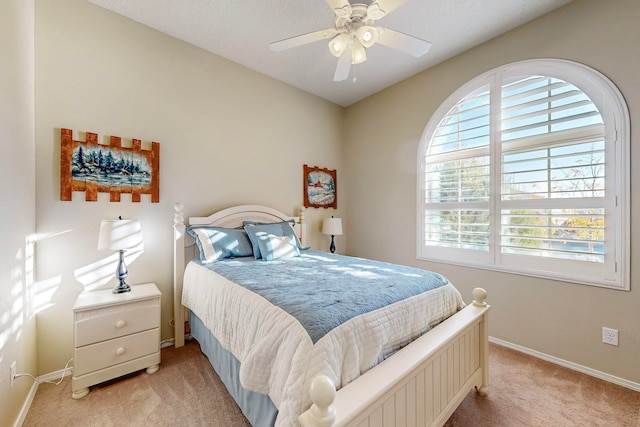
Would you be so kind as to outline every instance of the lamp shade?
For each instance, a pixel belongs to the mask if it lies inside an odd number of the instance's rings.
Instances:
[[[342,223],[341,218],[336,218],[333,217],[324,219],[322,229],[322,234],[329,235],[343,235],[342,228]]]
[[[335,57],[340,57],[347,48],[351,40],[348,34],[343,34],[338,35],[331,40],[328,45],[330,51]]]
[[[142,243],[141,223],[137,220],[101,220],[98,244],[98,250],[123,250],[132,248]]]
[[[352,48],[352,64],[356,65],[365,62],[367,58],[365,48],[358,40],[354,40]]]
[[[374,45],[377,41],[379,36],[378,32],[376,28],[371,26],[361,26],[356,32],[356,37],[365,48],[369,48]]]

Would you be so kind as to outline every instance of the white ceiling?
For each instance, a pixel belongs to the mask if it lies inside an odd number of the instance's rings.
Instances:
[[[276,53],[268,47],[271,42],[322,29],[333,27],[334,13],[325,0],[88,0],[93,3],[235,62],[343,106],[347,106],[488,40],[566,4],[572,0],[410,0],[375,23],[432,42],[431,50],[421,58],[415,58],[381,45],[375,45],[367,50],[367,61],[355,67],[356,83],[351,75],[346,81],[333,82],[337,60],[327,49],[327,41],[320,41]],[[368,4],[371,0],[359,0]]]

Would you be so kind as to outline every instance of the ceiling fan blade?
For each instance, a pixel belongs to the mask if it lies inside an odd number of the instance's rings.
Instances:
[[[332,38],[338,33],[334,28],[329,28],[327,29],[321,30],[297,36],[293,37],[270,43],[271,50],[278,52],[291,48],[299,46],[317,41]]]
[[[348,47],[341,55],[338,60],[338,61],[333,81],[343,81],[348,78],[351,67],[351,55],[352,49]]]
[[[348,0],[325,0],[332,9],[336,15],[345,18],[351,15],[352,9],[350,4]]]
[[[431,46],[431,43],[403,33],[385,28],[381,31],[379,31],[380,34],[377,43],[400,51],[415,57],[420,57],[427,53]]]
[[[379,19],[391,12],[405,3],[408,0],[376,0],[369,5],[368,9],[368,14],[370,14],[373,19]]]

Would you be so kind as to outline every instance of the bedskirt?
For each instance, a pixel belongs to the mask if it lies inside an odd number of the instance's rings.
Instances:
[[[273,427],[278,413],[277,409],[269,397],[243,388],[240,382],[239,374],[240,370],[240,362],[228,351],[224,349],[213,335],[204,325],[201,319],[189,311],[189,321],[192,337],[196,339],[200,345],[201,350],[208,358],[214,369],[242,411],[245,416],[254,427]]]

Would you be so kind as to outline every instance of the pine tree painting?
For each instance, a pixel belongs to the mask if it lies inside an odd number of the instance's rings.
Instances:
[[[151,182],[151,166],[144,156],[109,148],[102,147],[83,149],[83,145],[79,145],[72,155],[72,179],[92,182],[109,187],[140,186],[148,186]]]
[[[121,137],[110,136],[109,144],[98,144],[98,137],[96,133],[86,132],[86,141],[73,141],[71,129],[61,129],[60,198],[64,201],[71,201],[73,192],[81,191],[85,193],[85,201],[96,201],[98,192],[110,193],[110,201],[118,202],[122,193],[130,193],[132,202],[139,202],[141,194],[150,194],[152,203],[159,203],[159,143],[153,142],[144,149],[141,140],[133,139],[129,147],[123,146]]]

